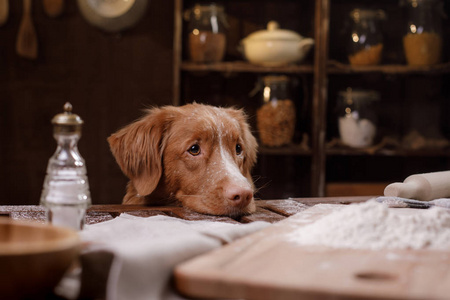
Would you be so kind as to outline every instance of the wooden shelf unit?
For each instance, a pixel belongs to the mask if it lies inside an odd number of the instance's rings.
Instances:
[[[327,72],[330,74],[338,74],[361,73],[361,74],[368,73],[378,73],[404,75],[420,74],[427,75],[438,75],[450,73],[450,63],[445,63],[429,66],[417,66],[401,65],[397,64],[393,65],[360,66],[354,66],[347,64],[340,63],[336,61],[331,60],[328,64]]]
[[[183,104],[181,88],[182,75],[187,73],[192,74],[221,73],[224,77],[248,73],[257,75],[262,74],[276,73],[300,76],[306,75],[312,77],[310,101],[311,110],[310,121],[310,149],[306,150],[298,144],[278,148],[260,147],[260,155],[267,156],[275,155],[309,157],[311,161],[310,168],[310,196],[317,197],[326,197],[327,185],[327,157],[351,156],[366,157],[433,157],[450,158],[450,151],[430,149],[415,150],[393,149],[381,149],[373,153],[350,148],[327,149],[327,112],[329,103],[329,77],[335,75],[339,76],[377,74],[397,76],[444,76],[450,74],[450,61],[432,66],[416,67],[398,63],[373,66],[352,66],[329,57],[330,45],[330,10],[333,0],[311,0],[314,4],[314,8],[310,13],[313,24],[313,31],[315,42],[312,59],[301,64],[279,67],[265,67],[253,65],[241,59],[231,60],[210,64],[198,64],[183,59],[183,27],[182,12],[186,8],[183,0],[175,0],[174,65],[174,94],[173,104],[178,105]],[[349,0],[349,5],[359,2]],[[338,1],[342,4],[347,1]],[[259,5],[257,0],[254,5]],[[237,0],[224,1],[232,2]],[[185,1],[191,3],[195,1]]]
[[[294,65],[278,67],[267,67],[254,65],[244,61],[233,61],[231,62],[224,62],[208,64],[201,64],[190,62],[182,62],[180,69],[187,72],[202,72],[206,71],[228,73],[283,73],[292,74],[309,73],[313,73],[313,65]]]
[[[296,74],[305,74],[314,72],[314,66],[305,64],[293,65],[277,67],[267,67],[254,65],[244,61],[231,61],[208,64],[200,64],[187,61],[183,61],[180,66],[180,70],[186,72],[202,72],[206,71],[211,72],[219,72],[227,74],[234,73],[273,73]],[[450,73],[450,63],[446,63],[430,66],[387,65],[367,66],[354,66],[347,64],[340,63],[336,61],[329,61],[327,65],[327,73],[330,74],[369,73],[400,74],[409,75],[414,74],[437,75]]]

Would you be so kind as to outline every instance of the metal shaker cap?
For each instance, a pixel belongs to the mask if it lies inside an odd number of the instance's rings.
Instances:
[[[72,106],[70,102],[66,102],[64,106],[64,112],[54,116],[51,122],[54,126],[54,132],[63,132],[67,133],[74,132],[81,132],[81,127],[84,122],[81,117],[76,114],[72,114]]]

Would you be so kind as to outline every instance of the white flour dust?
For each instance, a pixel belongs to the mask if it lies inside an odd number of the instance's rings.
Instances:
[[[412,214],[406,214],[400,209],[390,208],[373,200],[364,203],[349,205],[339,210],[330,213],[315,222],[299,228],[289,234],[289,240],[300,245],[317,245],[335,248],[370,249],[374,250],[385,249],[421,249],[446,250],[450,249],[450,209],[434,207],[426,210],[418,209]]]

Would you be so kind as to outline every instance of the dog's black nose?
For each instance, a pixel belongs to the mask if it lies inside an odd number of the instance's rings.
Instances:
[[[231,204],[231,205],[239,207],[244,207],[248,205],[253,197],[253,191],[249,188],[247,188],[235,186],[236,187],[230,187],[225,190],[225,197],[230,200]]]

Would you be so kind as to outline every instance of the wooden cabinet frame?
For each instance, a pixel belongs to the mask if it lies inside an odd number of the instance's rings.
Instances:
[[[182,61],[183,5],[183,0],[175,0],[174,54],[173,105],[180,105],[180,88],[181,72],[200,72],[209,71],[226,73],[237,72],[248,72],[261,73],[274,72],[298,74],[305,73],[313,73],[311,129],[311,152],[306,154],[311,156],[311,196],[321,197],[325,196],[326,186],[326,167],[327,155],[368,155],[356,149],[336,150],[326,150],[326,144],[327,122],[326,118],[328,99],[328,80],[330,74],[360,74],[375,73],[403,75],[419,74],[423,75],[436,74],[450,74],[450,63],[445,63],[433,66],[415,67],[400,64],[392,65],[364,66],[353,66],[329,60],[330,8],[334,0],[314,0],[314,33],[315,37],[314,60],[312,65],[296,65],[271,68],[256,66],[243,62],[224,62],[207,65],[201,65]],[[394,153],[385,154],[381,151],[380,155],[419,156],[442,156],[449,157],[450,153],[439,151],[425,154],[421,151],[411,152],[399,150]],[[286,149],[270,150],[268,154],[306,155],[296,147]]]

